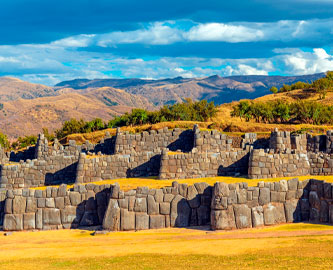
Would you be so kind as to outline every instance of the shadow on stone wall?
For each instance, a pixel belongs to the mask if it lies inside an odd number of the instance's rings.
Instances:
[[[180,150],[183,152],[189,152],[193,149],[194,145],[194,134],[193,130],[185,130],[180,134],[178,139],[175,141],[169,144],[167,147],[170,151],[175,151]]]
[[[250,154],[249,152],[248,154],[244,156],[240,159],[233,163],[228,166],[226,166],[220,165],[217,172],[217,176],[235,176],[235,174],[243,175],[247,175],[248,173],[248,165]]]
[[[54,185],[67,184],[71,184],[75,183],[76,175],[76,171],[78,163],[79,162],[76,162],[54,173],[46,173],[45,178],[45,186]]]
[[[159,174],[160,165],[161,159],[161,155],[155,155],[148,161],[136,167],[131,169],[127,169],[126,173],[126,177],[128,178],[137,177],[158,176]]]
[[[31,160],[35,158],[35,146],[32,146],[22,151],[16,152],[11,152],[9,157],[9,161],[14,162],[19,162],[20,160],[27,161],[25,160],[30,159]]]

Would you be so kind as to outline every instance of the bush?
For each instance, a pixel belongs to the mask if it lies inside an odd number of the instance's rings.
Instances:
[[[0,132],[0,146],[4,148],[8,148],[9,146],[10,145],[6,135]]]

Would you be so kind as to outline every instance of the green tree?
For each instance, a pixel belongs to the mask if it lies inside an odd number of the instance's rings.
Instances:
[[[277,87],[274,86],[270,88],[270,91],[275,95],[278,91]]]
[[[2,147],[7,149],[8,147],[9,149],[9,145],[10,145],[7,137],[4,133],[0,132],[0,146],[2,146]]]

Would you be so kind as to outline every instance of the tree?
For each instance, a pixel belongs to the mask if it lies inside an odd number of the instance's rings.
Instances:
[[[270,91],[275,95],[278,91],[277,87],[274,86],[270,88]]]
[[[8,148],[9,146],[9,142],[6,135],[0,132],[0,146],[2,146],[4,148]]]

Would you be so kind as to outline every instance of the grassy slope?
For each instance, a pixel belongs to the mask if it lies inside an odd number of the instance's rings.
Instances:
[[[333,231],[331,226],[306,224],[277,225],[273,227],[226,232],[212,232],[202,229],[166,229],[135,232],[116,232],[105,235],[91,236],[89,231],[73,230],[48,231],[40,232],[19,232],[7,237],[0,236],[1,249],[0,254],[1,269],[23,269],[27,270],[44,269],[52,270],[57,269],[75,270],[80,269],[171,269],[324,269],[330,269],[333,261]]]

